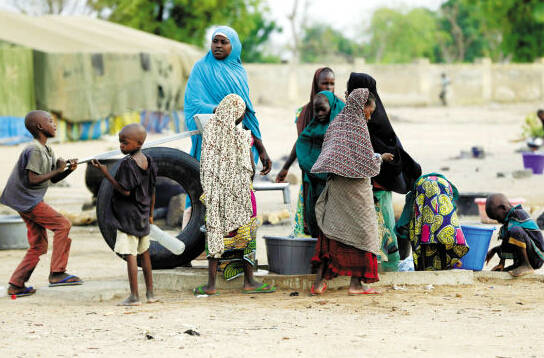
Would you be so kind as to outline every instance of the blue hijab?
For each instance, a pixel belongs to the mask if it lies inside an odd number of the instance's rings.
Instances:
[[[218,34],[224,34],[231,42],[232,50],[229,56],[222,60],[217,60],[209,49],[207,54],[194,65],[186,85],[184,101],[184,108],[185,122],[188,130],[197,130],[196,124],[193,117],[197,114],[212,114],[213,110],[227,94],[236,94],[243,98],[246,105],[246,111],[242,123],[244,128],[250,130],[255,138],[261,139],[261,135],[258,120],[255,115],[255,111],[249,97],[249,91],[247,73],[242,65],[241,58],[242,45],[235,30],[226,26],[220,26],[213,32],[212,39]],[[190,154],[200,161],[200,156],[202,139],[201,135],[191,136],[192,146]],[[253,155],[256,163],[259,159],[257,149],[253,147]]]

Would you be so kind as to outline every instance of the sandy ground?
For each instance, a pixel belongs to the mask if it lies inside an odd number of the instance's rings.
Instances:
[[[292,298],[287,290],[264,296],[247,296],[234,292],[223,292],[220,296],[198,299],[187,293],[160,291],[161,303],[130,309],[116,307],[114,301],[96,303],[69,296],[45,301],[39,296],[15,300],[0,298],[0,356],[34,357],[75,356],[145,356],[232,357],[244,355],[265,356],[304,356],[433,357],[439,354],[448,357],[544,357],[544,349],[538,343],[544,324],[540,318],[544,313],[541,303],[543,284],[530,280],[477,282],[474,286],[438,287],[428,292],[422,287],[410,287],[402,292],[384,288],[380,297],[348,297],[345,291],[332,291],[321,297],[309,297],[306,291]],[[390,108],[389,113],[407,151],[422,164],[425,172],[449,168],[445,173],[463,192],[486,191],[502,191],[513,197],[524,197],[532,207],[544,206],[544,189],[540,175],[515,181],[509,173],[522,168],[521,154],[515,152],[522,144],[511,142],[520,136],[522,119],[536,108],[536,103],[523,105],[443,108]],[[69,269],[86,280],[98,281],[125,277],[125,264],[108,249],[96,227],[76,227],[72,233],[73,242]],[[271,156],[275,160],[288,153],[295,139],[292,109],[259,108],[265,142]],[[66,179],[69,187],[52,187],[45,199],[58,209],[77,213],[90,196],[84,185],[84,167]],[[86,156],[117,148],[116,138],[91,142],[69,143],[53,145],[57,154],[66,158]],[[24,251],[0,251],[0,286],[5,284]],[[23,146],[2,147],[0,183],[2,188]],[[283,209],[280,193],[258,193],[259,208],[266,211]],[[46,284],[50,255],[43,257],[29,284],[40,287]],[[475,145],[483,146],[489,155],[484,159],[451,159]],[[290,230],[290,223],[275,227],[262,227],[260,234],[286,235]],[[191,336],[184,333],[188,329],[197,330],[201,336]],[[264,247],[260,244],[258,256],[265,257]],[[186,150],[187,141],[174,145]],[[297,189],[293,186],[292,197],[294,202]],[[497,172],[504,172],[506,177],[498,178]],[[0,213],[10,211],[0,206]]]

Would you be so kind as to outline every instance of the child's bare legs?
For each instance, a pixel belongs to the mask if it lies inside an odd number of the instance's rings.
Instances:
[[[511,271],[509,271],[512,276],[517,277],[518,277],[534,273],[534,270],[531,265],[528,256],[527,252],[526,247],[518,247],[518,252],[520,252],[522,256],[523,260],[522,264],[516,268]]]
[[[154,295],[153,289],[152,268],[149,250],[147,250],[141,254],[141,263],[144,277],[146,286],[146,295],[147,303],[151,303],[158,302],[158,299]]]
[[[136,256],[128,254],[130,255],[126,255],[127,266],[129,283],[131,293],[129,297],[118,305],[131,306],[140,305],[138,289],[138,280],[137,278],[138,272]]]

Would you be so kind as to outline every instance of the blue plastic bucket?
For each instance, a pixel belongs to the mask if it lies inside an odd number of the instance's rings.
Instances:
[[[492,235],[495,229],[494,227],[486,227],[462,225],[461,227],[467,243],[470,249],[468,253],[461,258],[462,264],[461,269],[480,271],[483,269],[485,258],[489,248]]]

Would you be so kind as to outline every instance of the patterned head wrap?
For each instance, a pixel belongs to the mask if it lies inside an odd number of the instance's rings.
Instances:
[[[235,125],[236,120],[243,116],[246,108],[244,100],[236,94],[228,94],[220,103],[204,130],[200,166],[200,176],[204,194],[204,203],[207,209],[206,222],[207,231],[208,249],[210,256],[219,258],[224,250],[223,237],[232,231],[249,223],[253,212],[250,193],[251,177],[253,169],[251,161],[250,152],[252,138],[250,132]]]
[[[369,92],[367,88],[353,90],[347,99],[346,105],[330,125],[325,135],[321,153],[318,159],[312,169],[312,173],[330,173],[349,178],[366,178],[376,176],[380,170],[381,159],[374,154],[366,121],[364,117],[364,107],[368,99]]]

